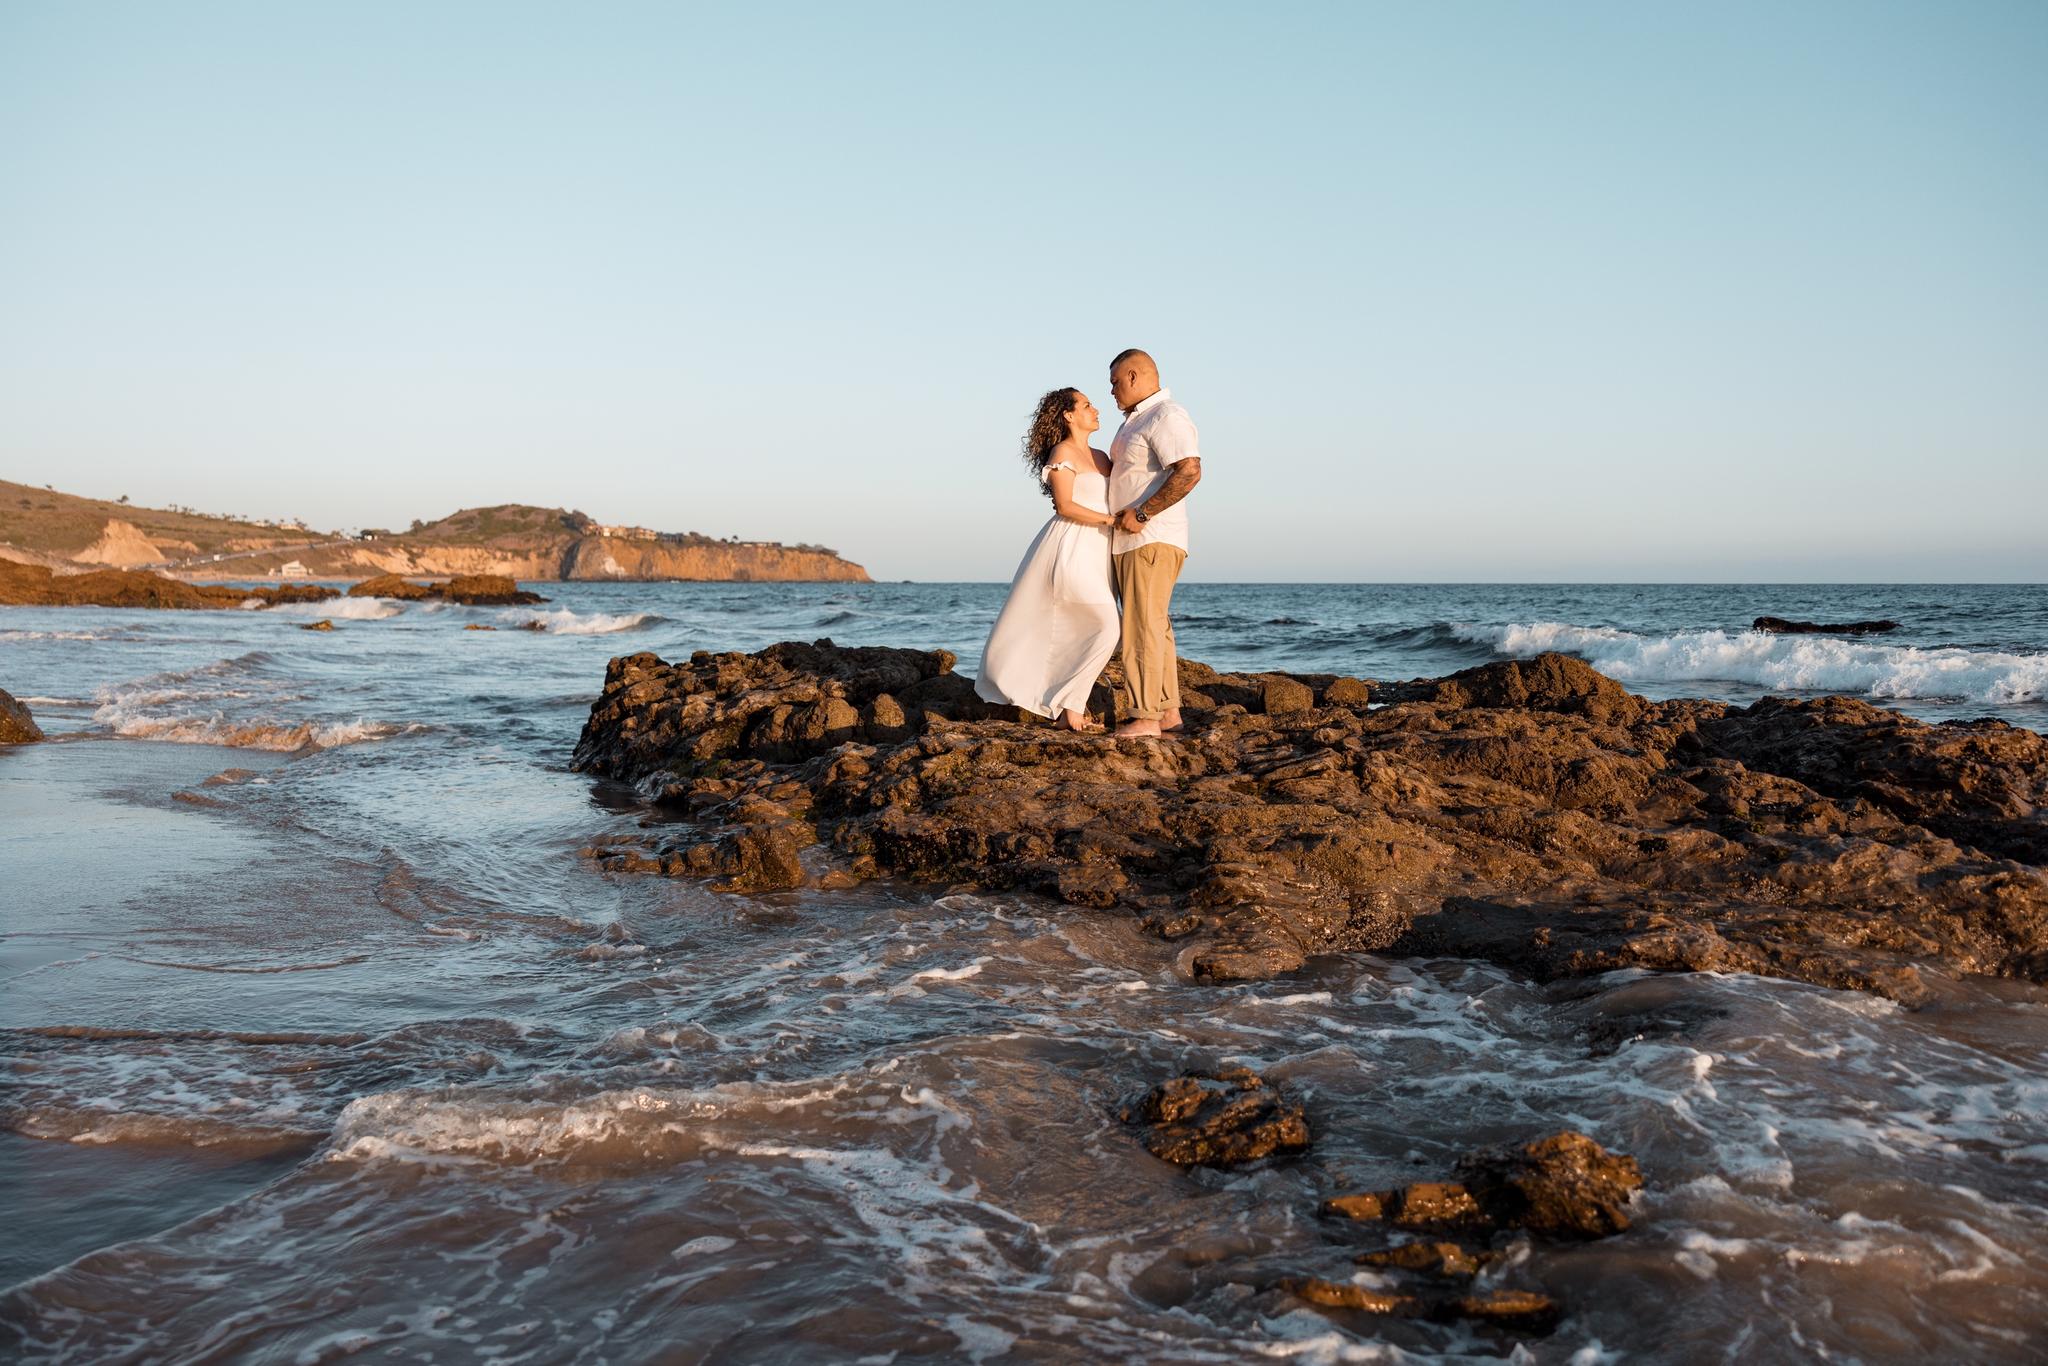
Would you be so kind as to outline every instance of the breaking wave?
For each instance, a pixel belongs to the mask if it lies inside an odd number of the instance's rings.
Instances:
[[[598,635],[640,630],[664,620],[660,615],[647,612],[612,614],[598,612],[582,613],[566,608],[552,610],[508,609],[498,614],[498,620],[508,626],[526,629],[543,629],[548,633],[562,635]]]
[[[282,603],[264,610],[270,614],[313,619],[324,618],[339,620],[374,620],[387,619],[401,614],[405,609],[398,600],[378,597],[349,597],[345,596],[318,602]]]
[[[2000,704],[2048,701],[2048,656],[1948,647],[1924,648],[1828,637],[1775,635],[1756,631],[1695,630],[1648,636],[1616,628],[1538,622],[1497,626],[1462,625],[1451,628],[1455,637],[1510,657],[1527,658],[1550,650],[1574,655],[1623,682],[1735,682],[1778,691],[1824,692],[1898,699],[1955,699]]]
[[[306,701],[306,695],[267,675],[274,657],[259,650],[189,670],[167,672],[99,690],[93,721],[117,736],[166,742],[204,744],[282,752],[327,749],[387,737],[406,729],[396,724],[362,719],[289,718],[275,715],[277,709]]]

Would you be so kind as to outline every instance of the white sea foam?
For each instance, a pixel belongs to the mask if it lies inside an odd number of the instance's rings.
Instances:
[[[388,737],[402,728],[387,723],[358,720],[342,722],[308,721],[293,723],[259,719],[237,720],[220,713],[177,716],[153,715],[118,702],[101,706],[94,712],[94,720],[122,737],[166,742],[204,744],[282,752],[332,748]]]
[[[645,612],[612,614],[598,612],[582,613],[566,608],[557,608],[552,610],[517,608],[500,611],[496,619],[505,626],[530,629],[536,622],[550,634],[565,635],[595,635],[637,630],[662,619],[657,614]]]
[[[1553,650],[1581,657],[1601,672],[1624,682],[1735,681],[1783,691],[1811,691],[1903,699],[1953,698],[1999,704],[2048,700],[2048,656],[1951,648],[1919,648],[1859,639],[1702,630],[1650,636],[1613,628],[1539,622],[1498,626],[1456,625],[1454,635],[1520,659]]]
[[[266,609],[269,614],[312,619],[323,618],[338,620],[372,620],[387,619],[401,614],[405,609],[398,600],[378,597],[349,597],[345,596],[318,602],[282,603]]]

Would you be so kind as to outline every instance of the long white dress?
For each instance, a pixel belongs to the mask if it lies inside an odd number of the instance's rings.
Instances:
[[[1119,628],[1108,527],[1078,525],[1055,514],[1036,535],[1025,555],[983,651],[976,692],[984,701],[1018,707],[1051,718],[1066,710],[1086,711],[1089,692],[1118,644]],[[1108,512],[1108,479],[1092,467],[1075,471],[1072,501],[1097,512]],[[1045,478],[1055,469],[1076,469],[1064,460],[1046,468]]]

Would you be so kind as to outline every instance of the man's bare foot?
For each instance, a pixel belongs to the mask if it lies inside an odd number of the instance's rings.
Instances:
[[[1159,720],[1159,724],[1162,732],[1173,732],[1181,730],[1185,724],[1178,707],[1165,711]]]
[[[1061,724],[1071,731],[1078,732],[1101,731],[1103,727],[1089,718],[1087,713],[1067,708],[1061,715]]]
[[[1120,738],[1154,738],[1162,735],[1161,723],[1156,719],[1134,719],[1118,727],[1114,735]]]

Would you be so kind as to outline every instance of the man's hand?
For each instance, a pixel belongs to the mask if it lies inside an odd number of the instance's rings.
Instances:
[[[1144,525],[1137,520],[1135,508],[1127,508],[1116,514],[1115,525],[1117,529],[1128,534],[1137,534],[1141,532]]]

